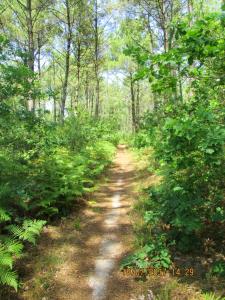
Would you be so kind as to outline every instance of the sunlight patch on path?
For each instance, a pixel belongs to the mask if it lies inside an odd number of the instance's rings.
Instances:
[[[120,213],[121,202],[120,201],[120,193],[116,192],[112,198],[112,208],[110,212],[106,214],[105,221],[104,219],[105,234],[104,234],[100,245],[99,256],[95,261],[95,269],[93,274],[89,278],[89,285],[92,289],[92,300],[100,300],[104,299],[105,294],[107,286],[107,282],[113,269],[115,264],[115,260],[116,256],[120,255],[122,250],[122,246],[114,233],[107,233],[109,229],[116,228],[118,225],[118,220]],[[122,179],[118,179],[117,185],[121,185],[123,183]]]

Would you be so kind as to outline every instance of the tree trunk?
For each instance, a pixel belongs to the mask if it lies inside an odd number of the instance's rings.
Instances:
[[[93,115],[94,105],[94,94],[92,91],[91,98],[91,115]]]
[[[38,68],[38,72],[39,82],[41,79],[41,48],[40,37],[40,33],[38,33],[38,47],[37,52],[38,50],[37,56]],[[38,103],[38,107],[40,110],[41,106],[41,100],[39,96]]]
[[[178,71],[179,81],[179,85],[180,99],[182,103],[183,101],[183,90],[181,78],[180,73],[180,65],[178,65]]]
[[[153,38],[152,29],[150,23],[150,14],[148,11],[147,24],[148,31],[150,38],[150,52],[153,53],[154,49],[154,42]]]
[[[166,28],[164,24],[163,26],[162,30],[163,28],[163,33],[164,47],[164,51],[167,52],[168,50],[168,33]]]
[[[188,0],[188,13],[191,14],[193,10],[193,1],[192,0]]]
[[[34,37],[33,30],[32,13],[32,0],[27,0],[27,17],[28,35],[28,49],[29,53],[28,60],[28,66],[32,72],[33,70],[34,72]]]
[[[96,85],[95,92],[96,96],[95,109],[95,115],[98,119],[99,115],[99,110],[100,92],[100,88],[99,69],[99,38],[98,19],[98,0],[95,0],[95,18],[94,22],[95,34],[95,63],[94,61],[95,69]]]
[[[135,95],[134,86],[133,77],[131,73],[130,75],[130,85],[131,101],[131,105],[132,121],[132,127],[134,132],[136,132],[136,117],[135,100]]]
[[[54,122],[58,121],[57,120],[57,108],[56,95],[55,91],[56,87],[56,74],[55,63],[55,59],[53,55],[53,79],[54,87],[53,91],[54,89],[53,104],[54,118]]]
[[[27,0],[26,6],[27,12],[26,16],[27,20],[28,40],[28,66],[31,71],[34,72],[34,51],[35,53],[34,46],[34,35],[33,30],[32,11],[32,0]],[[31,104],[31,110],[35,111],[35,105],[36,107],[35,99],[32,99],[31,95],[29,93],[29,98],[28,98]],[[31,91],[30,92],[31,94]]]
[[[88,71],[86,71],[85,87],[85,98],[86,102],[85,100],[86,104],[86,109],[89,110],[90,103],[89,102],[89,91],[88,76]]]
[[[96,80],[96,96],[95,111],[95,117],[97,117],[98,119],[99,115],[99,105],[100,89],[100,83],[98,77]]]
[[[65,113],[66,100],[67,96],[68,88],[68,84],[70,65],[70,60],[71,48],[72,32],[70,14],[70,9],[69,2],[70,1],[66,0],[66,4],[67,20],[67,30],[66,49],[65,70],[64,80],[62,93],[61,104],[61,119],[62,123],[64,121]]]
[[[78,38],[77,45],[77,79],[76,96],[76,104],[75,106],[77,107],[79,102],[80,96],[80,78],[81,62],[81,45],[80,38]]]
[[[193,16],[191,16],[191,15],[193,11],[193,0],[188,0],[188,4],[187,2],[188,7],[188,11],[189,17],[188,15],[189,21],[189,26],[191,26],[193,21]]]
[[[136,101],[136,121],[135,125],[136,123],[136,128],[138,128],[139,124],[140,108],[140,84],[141,83],[137,82],[137,86]]]

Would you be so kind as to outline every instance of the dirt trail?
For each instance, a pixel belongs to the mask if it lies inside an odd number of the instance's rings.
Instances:
[[[130,214],[131,206],[136,197],[136,193],[134,189],[136,182],[136,176],[135,165],[131,155],[127,149],[121,145],[118,149],[116,157],[112,166],[107,173],[107,180],[101,184],[99,190],[93,193],[89,202],[90,204],[80,215],[81,230],[75,230],[74,225],[74,220],[78,217],[72,214],[65,222],[62,226],[48,226],[40,243],[37,251],[42,253],[43,257],[51,255],[57,255],[62,261],[54,268],[49,272],[47,264],[43,263],[41,267],[39,265],[39,275],[33,272],[32,279],[23,293],[21,299],[36,300],[98,300],[131,299],[131,295],[135,292],[142,293],[142,285],[134,280],[134,278],[125,276],[119,270],[119,262],[122,257],[131,251],[133,237]],[[35,286],[34,280],[42,281],[42,288]],[[40,254],[37,254],[37,262],[40,263]]]
[[[88,209],[84,212],[87,219],[87,222],[81,238],[83,244],[79,250],[74,253],[73,262],[72,260],[65,270],[63,267],[57,272],[56,277],[61,286],[59,294],[55,295],[55,299],[92,299],[96,300],[105,299],[119,299],[120,295],[124,299],[124,294],[128,291],[129,287],[125,285],[125,280],[118,270],[118,265],[119,259],[130,249],[127,249],[131,238],[131,226],[128,214],[132,203],[131,195],[133,190],[132,187],[135,175],[132,160],[126,149],[120,145],[114,163],[108,174],[109,181],[102,185],[98,191],[93,196],[93,200],[97,202],[98,212]]]

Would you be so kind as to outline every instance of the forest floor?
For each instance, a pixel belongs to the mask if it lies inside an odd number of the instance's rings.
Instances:
[[[137,167],[131,154],[122,144],[118,149],[116,157],[113,164],[102,179],[97,190],[86,198],[88,205],[78,212],[73,213],[58,224],[46,226],[39,240],[38,245],[29,251],[28,258],[24,259],[24,270],[20,270],[23,280],[23,286],[19,296],[12,295],[9,299],[45,300],[59,300],[118,299],[131,299],[133,294],[139,295],[146,292],[146,283],[137,280],[133,277],[124,274],[118,269],[121,258],[132,251],[134,237],[131,219],[131,208],[137,197],[137,187],[140,180],[136,171]]]
[[[146,166],[149,162],[144,162],[137,159],[125,146],[121,145],[118,149],[115,159],[112,165],[100,179],[94,192],[87,195],[83,202],[86,203],[79,210],[75,208],[69,216],[53,224],[46,226],[36,246],[32,246],[27,252],[26,256],[19,262],[18,270],[22,281],[22,286],[18,293],[0,295],[0,300],[126,300],[145,299],[137,296],[147,295],[148,289],[162,296],[156,299],[168,299],[179,300],[202,299],[199,293],[191,283],[179,284],[176,278],[169,276],[150,276],[143,278],[121,272],[119,266],[121,259],[134,250],[135,240],[134,228],[140,221],[132,208],[141,196],[141,189],[159,183],[159,177],[146,171]]]

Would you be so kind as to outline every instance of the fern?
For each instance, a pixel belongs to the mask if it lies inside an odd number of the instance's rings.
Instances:
[[[17,290],[18,284],[18,278],[16,272],[12,270],[13,266],[14,257],[19,255],[22,251],[23,245],[17,241],[7,238],[6,238],[4,242],[0,242],[0,284],[8,285],[12,287],[16,290]]]
[[[21,253],[23,249],[23,244],[16,240],[11,238],[6,238],[4,242],[4,245],[8,252],[18,257]]]
[[[4,285],[8,285],[12,287],[17,291],[18,285],[18,277],[15,271],[11,270],[9,267],[3,266],[2,266],[0,262],[0,283]]]
[[[13,287],[16,291],[18,287],[18,277],[15,271],[12,270],[15,257],[17,257],[22,253],[23,245],[16,239],[22,239],[20,240],[28,241],[34,244],[37,236],[39,235],[42,229],[46,222],[41,220],[24,220],[24,221],[21,227],[16,225],[10,225],[6,227],[13,235],[14,239],[7,237],[1,237],[0,244],[0,284],[7,285]]]
[[[9,215],[4,209],[0,207],[0,222],[10,221],[9,220],[11,219]]]
[[[3,266],[10,267],[8,268],[12,269],[13,261],[12,254],[9,252],[1,245],[0,248],[0,264],[1,268]]]
[[[36,238],[40,233],[43,227],[46,223],[46,221],[40,220],[25,220],[22,225],[22,227],[15,225],[11,225],[7,226],[8,230],[16,237],[21,240],[31,242],[29,243],[35,244]]]

